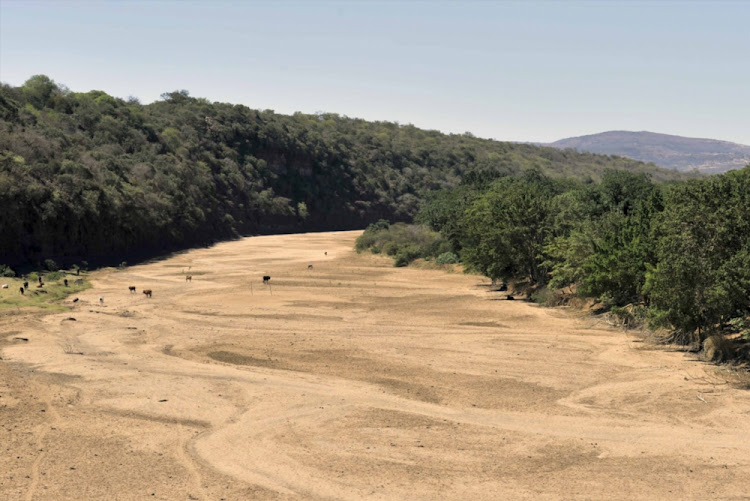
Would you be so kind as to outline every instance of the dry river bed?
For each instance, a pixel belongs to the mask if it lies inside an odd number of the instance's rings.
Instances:
[[[405,500],[590,499],[750,499],[750,392],[726,383],[722,371],[681,352],[649,348],[634,337],[568,311],[501,299],[481,277],[432,270],[393,268],[389,259],[352,252],[356,232],[255,237],[183,253],[150,264],[91,273],[95,288],[82,292],[69,312],[44,316],[20,311],[0,319],[0,500],[214,500],[401,499]],[[270,287],[262,284],[262,275],[271,275]],[[140,293],[152,288],[152,299]]]

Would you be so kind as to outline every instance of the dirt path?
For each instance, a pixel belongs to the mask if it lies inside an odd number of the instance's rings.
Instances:
[[[0,499],[52,500],[67,499],[268,499],[750,499],[750,393],[725,384],[721,372],[680,353],[648,349],[625,334],[567,314],[517,301],[499,301],[479,277],[415,269],[394,269],[386,259],[351,252],[357,232],[255,237],[186,253],[146,265],[95,273],[95,288],[82,293],[70,313],[40,317],[19,315],[1,318],[0,403]],[[143,288],[154,290],[151,300],[140,293]],[[262,275],[271,275],[270,285],[262,284]]]

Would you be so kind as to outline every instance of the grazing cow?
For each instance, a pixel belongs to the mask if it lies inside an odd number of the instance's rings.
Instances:
[[[324,254],[325,255],[327,256],[327,251],[325,251]]]
[[[9,285],[7,284],[3,284],[2,287],[2,289],[8,289],[9,287]]]
[[[515,299],[513,295],[507,295],[506,300],[513,300]]]
[[[129,289],[130,293],[135,293],[136,291],[136,287],[134,286],[129,286]]]
[[[43,279],[44,278],[40,275],[39,277],[38,275],[38,280],[40,284],[42,283]]]
[[[269,276],[263,276],[263,282],[264,284],[268,284],[269,280],[270,282],[271,277]]]
[[[142,291],[147,297],[151,298],[152,296],[152,290],[148,289]]]
[[[190,281],[191,283],[192,279],[192,275],[186,275],[186,282]]]
[[[44,287],[44,283],[40,283],[36,285],[37,288],[41,288]]]
[[[308,270],[312,270],[313,269],[313,265],[311,264],[309,264],[307,268]]]
[[[99,300],[100,304],[103,304],[104,301],[103,297],[99,297]]]
[[[79,298],[76,298],[71,301],[75,303],[79,301]]]
[[[28,289],[29,285],[28,281],[24,281],[23,285],[25,289]]]
[[[20,287],[20,292],[23,296],[24,294],[24,287]]]
[[[67,287],[68,287],[68,280],[66,277],[64,280],[64,286]]]

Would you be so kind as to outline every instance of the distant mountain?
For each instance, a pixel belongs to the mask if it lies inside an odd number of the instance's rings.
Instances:
[[[570,148],[583,152],[623,156],[646,162],[651,162],[662,167],[684,171],[696,169],[704,173],[718,173],[741,168],[750,164],[750,146],[719,140],[686,137],[648,132],[611,131],[596,134],[564,139],[545,145],[563,149]]]

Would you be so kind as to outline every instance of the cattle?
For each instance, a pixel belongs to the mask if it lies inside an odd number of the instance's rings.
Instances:
[[[325,255],[327,256],[327,251],[325,251],[324,254]]]
[[[20,292],[23,296],[24,294],[24,287],[20,287]]]
[[[72,302],[77,303],[79,300],[79,298],[74,298],[72,301]]]
[[[40,274],[40,276],[38,276],[38,282],[41,284],[43,280],[43,278]]]
[[[102,303],[103,305],[104,299],[103,297],[99,297],[99,301],[101,305]]]
[[[8,289],[9,287],[9,285],[7,284],[3,284],[2,287],[2,289]]]
[[[269,276],[263,276],[263,282],[264,284],[268,284],[269,280],[270,282],[271,277]]]
[[[28,281],[24,281],[23,286],[26,289],[28,289],[29,285]]]
[[[513,300],[515,299],[513,295],[507,295],[506,300]]]
[[[67,287],[68,287],[68,279],[66,279],[68,278],[64,279],[64,286]]]
[[[40,283],[36,285],[37,288],[41,288],[44,287],[44,283]]]
[[[148,289],[144,290],[141,292],[147,296],[147,297],[151,298],[152,296],[152,290]]]
[[[311,264],[309,264],[307,268],[309,270],[313,270],[313,265]]]
[[[129,286],[129,289],[130,293],[135,293],[136,291],[136,287],[134,286]]]
[[[186,282],[190,281],[191,283],[192,279],[192,275],[186,275]]]

